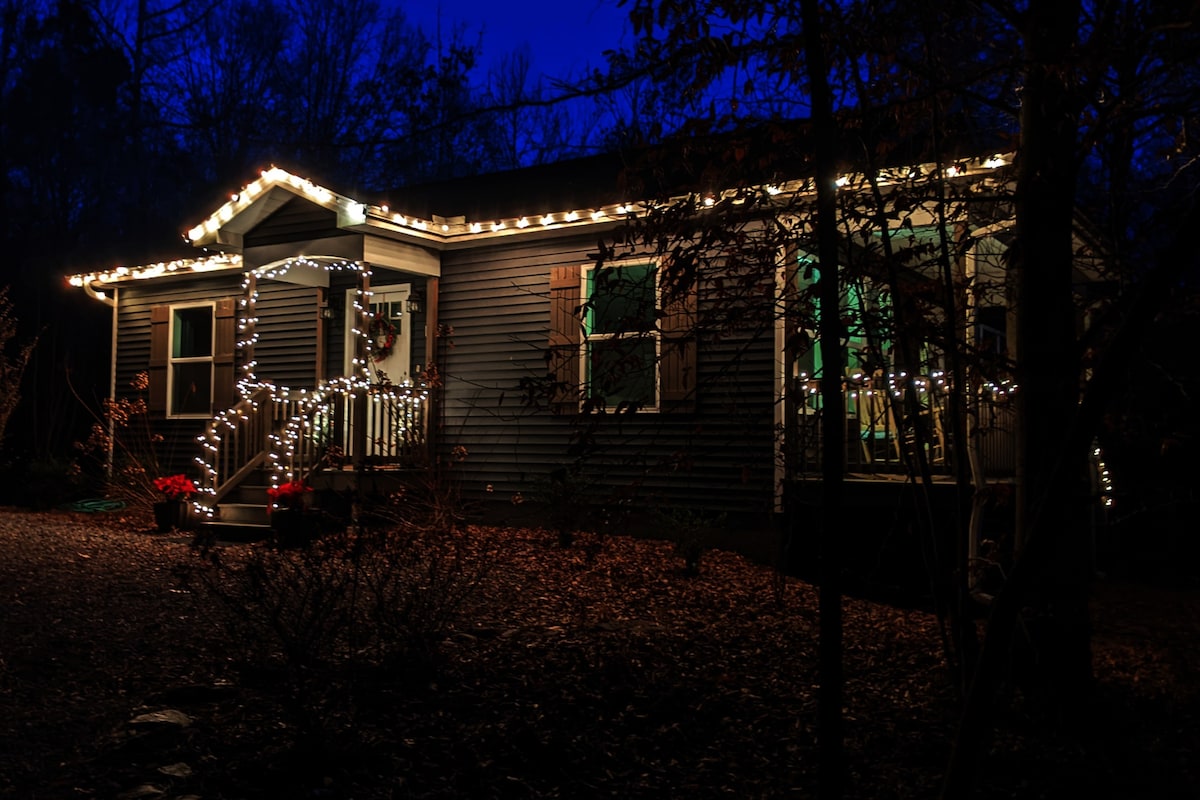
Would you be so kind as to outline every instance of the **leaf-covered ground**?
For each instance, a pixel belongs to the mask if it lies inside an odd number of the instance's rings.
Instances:
[[[269,657],[272,643],[231,636],[224,607],[192,575],[199,560],[186,537],[151,533],[142,519],[0,510],[0,796],[19,798],[175,798],[804,797],[816,794],[816,600],[814,588],[724,551],[706,553],[699,576],[686,576],[673,544],[632,538],[583,536],[566,550],[545,530],[476,528],[469,530],[466,567],[485,566],[482,580],[427,661],[290,674]],[[1096,712],[1086,725],[1065,727],[1011,705],[1004,710],[993,745],[980,773],[981,797],[1200,796],[1200,635],[1199,593],[1101,583],[1095,605]],[[926,797],[935,794],[954,734],[954,699],[946,684],[936,621],[924,612],[846,600],[846,734],[850,798]],[[259,545],[222,546],[222,562],[235,565]]]

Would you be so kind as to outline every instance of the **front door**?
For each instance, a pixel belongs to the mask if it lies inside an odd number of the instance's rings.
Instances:
[[[387,381],[397,385],[410,379],[411,337],[412,318],[406,309],[411,292],[410,283],[374,289],[369,308],[371,316],[367,331],[372,341],[372,356],[369,365],[372,383]],[[348,329],[346,365],[348,375],[353,355],[354,335]],[[352,293],[348,293],[346,320],[354,320]]]

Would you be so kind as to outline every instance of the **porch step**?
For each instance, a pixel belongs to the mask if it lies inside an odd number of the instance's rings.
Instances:
[[[217,506],[217,521],[230,524],[255,525],[269,527],[270,519],[270,513],[267,505],[258,503],[223,502]]]
[[[267,491],[270,485],[266,482],[244,483],[234,488],[223,500],[221,506],[232,504],[266,506],[268,502]]]
[[[270,537],[271,531],[270,525],[239,522],[227,522],[214,519],[196,523],[197,538],[208,538],[214,540],[229,542],[255,542],[264,540]]]
[[[211,519],[197,520],[194,524],[198,537],[224,541],[247,542],[260,541],[269,537],[271,533],[269,507],[263,503],[222,502],[215,508],[216,516]]]

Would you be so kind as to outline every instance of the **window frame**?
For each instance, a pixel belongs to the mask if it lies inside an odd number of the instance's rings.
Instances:
[[[206,419],[212,417],[216,394],[217,328],[218,324],[217,305],[214,301],[169,304],[166,349],[166,417],[174,419]],[[207,356],[175,356],[175,342],[178,311],[195,308],[205,308],[209,310],[210,326],[210,338]],[[176,366],[182,364],[201,364],[207,363],[209,367],[209,378],[207,411],[182,412],[176,410],[175,384],[176,380]]]
[[[591,403],[594,399],[591,391],[589,346],[594,342],[627,339],[633,340],[652,339],[654,344],[652,363],[648,365],[653,381],[653,403],[635,406],[637,413],[659,413],[662,409],[662,382],[661,369],[663,337],[661,322],[664,312],[661,279],[663,266],[660,259],[650,258],[631,258],[598,265],[593,263],[582,265],[580,269],[580,294],[582,318],[580,322],[579,360],[579,377],[584,390],[581,399],[581,404]],[[631,267],[650,267],[654,272],[654,302],[651,325],[644,331],[619,331],[615,333],[591,333],[589,320],[594,310],[588,288],[591,276],[598,270],[621,269]],[[610,409],[616,411],[622,400]],[[609,408],[606,400],[605,409]]]

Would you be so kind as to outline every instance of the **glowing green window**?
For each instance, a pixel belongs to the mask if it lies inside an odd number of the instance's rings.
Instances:
[[[643,409],[657,409],[658,305],[657,270],[654,264],[629,264],[586,269],[584,273],[584,298],[585,302],[583,368],[589,398],[611,408],[624,404]]]
[[[173,307],[171,315],[171,339],[169,381],[170,414],[178,416],[207,416],[212,413],[213,379],[214,310],[212,305]]]

